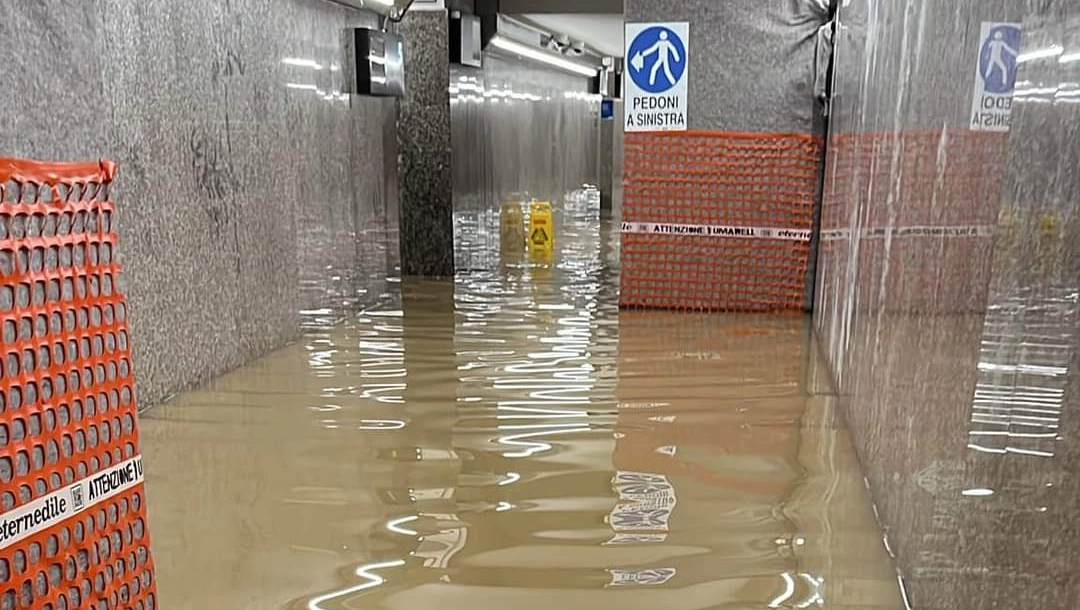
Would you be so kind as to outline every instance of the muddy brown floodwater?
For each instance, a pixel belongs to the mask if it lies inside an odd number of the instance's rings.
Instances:
[[[141,421],[152,536],[162,609],[197,609],[590,610],[598,608],[685,610],[782,608],[903,609],[896,580],[846,432],[835,417],[805,316],[618,311],[616,259],[607,227],[566,221],[551,265],[511,264],[497,271],[463,273],[454,281],[406,281],[399,294],[332,324],[308,323],[301,341],[152,410]]]

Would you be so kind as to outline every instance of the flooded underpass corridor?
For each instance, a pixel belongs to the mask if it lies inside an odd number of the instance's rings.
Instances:
[[[381,303],[350,313],[336,325],[326,311],[309,313],[303,340],[152,410],[141,420],[161,607],[168,608],[471,610],[487,607],[589,609],[903,608],[892,568],[846,432],[836,424],[828,394],[813,391],[820,372],[805,316],[713,315],[617,309],[618,260],[607,229],[594,222],[564,222],[553,265],[509,265],[497,271],[461,273],[455,281],[406,281]]]
[[[0,0],[1,76],[10,84],[0,115],[0,610],[1080,610],[1080,267],[1080,0],[679,0]]]

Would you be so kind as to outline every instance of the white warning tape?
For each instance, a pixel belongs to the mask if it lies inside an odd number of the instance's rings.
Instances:
[[[622,222],[622,233],[716,237],[786,240],[791,241],[811,241],[812,231],[803,229],[788,229],[772,227],[749,227],[660,223]],[[888,235],[895,238],[918,237],[994,237],[996,225],[934,226],[915,226],[867,228],[856,231],[860,238],[876,238]],[[850,229],[821,230],[821,240],[826,241],[848,239],[854,234]]]
[[[724,237],[754,239],[766,239],[796,241],[810,241],[813,231],[802,229],[790,229],[771,227],[751,227],[704,225],[629,222],[622,222],[622,233],[669,235],[678,235],[712,237]]]
[[[141,456],[137,456],[115,465],[11,511],[0,515],[0,549],[6,548],[62,522],[76,514],[142,483],[143,475]]]
[[[925,226],[883,227],[861,229],[856,232],[860,238],[882,238],[888,235],[894,238],[917,237],[991,237],[995,234],[996,226],[992,225],[936,226]],[[835,230],[821,230],[821,240],[826,241],[849,239],[853,233],[851,229],[837,229]]]

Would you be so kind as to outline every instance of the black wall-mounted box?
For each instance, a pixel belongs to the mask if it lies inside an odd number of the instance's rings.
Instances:
[[[472,15],[463,15],[451,19],[449,24],[450,44],[450,61],[461,65],[478,68],[482,67],[482,31],[480,18]]]
[[[344,71],[345,87],[350,94],[390,97],[403,97],[405,93],[405,81],[403,40],[399,35],[365,28],[350,28],[345,30],[343,43],[345,54]]]

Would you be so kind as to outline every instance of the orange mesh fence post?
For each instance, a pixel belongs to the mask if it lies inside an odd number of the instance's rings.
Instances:
[[[821,157],[821,141],[813,136],[684,132],[626,134],[620,305],[624,306],[703,310],[771,311],[804,309]]]
[[[125,299],[117,286],[115,210],[108,191],[116,169],[112,163],[52,164],[0,159],[0,504],[0,608],[58,610],[77,608],[152,610],[157,604],[149,542]]]

